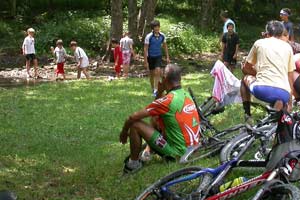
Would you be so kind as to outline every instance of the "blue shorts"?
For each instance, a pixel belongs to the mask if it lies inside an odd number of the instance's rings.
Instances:
[[[250,84],[249,89],[252,94],[258,99],[265,102],[273,104],[277,101],[280,100],[285,104],[289,101],[290,95],[291,94],[287,91],[283,89],[276,87],[260,85],[258,85],[254,82]]]

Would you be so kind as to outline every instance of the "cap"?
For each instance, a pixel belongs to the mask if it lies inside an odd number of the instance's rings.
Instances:
[[[289,13],[288,13],[282,9],[280,12],[280,15],[289,16]]]

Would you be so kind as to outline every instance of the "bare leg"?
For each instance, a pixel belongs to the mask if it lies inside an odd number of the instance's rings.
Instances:
[[[124,64],[123,67],[123,71],[125,79],[126,78],[128,77],[129,67],[129,65],[128,64]]]
[[[82,70],[84,74],[85,75],[87,80],[91,79],[90,78],[87,68],[82,68]]]
[[[34,67],[34,71],[35,75],[33,76],[38,77],[38,63],[37,59],[34,59],[33,61]]]
[[[78,67],[77,75],[77,79],[80,79],[81,77],[81,69],[82,68]]]
[[[274,109],[276,109],[278,111],[282,110],[284,105],[282,101],[281,100],[277,100],[279,101],[276,101],[274,105]]]
[[[158,82],[160,81],[161,77],[161,70],[158,66],[157,68],[155,68],[154,72],[154,76],[153,89],[156,90],[158,89]]]
[[[150,81],[152,91],[154,88],[154,74],[155,74],[154,70],[150,70]]]
[[[250,107],[250,94],[249,87],[252,82],[256,80],[257,79],[253,76],[247,75],[242,79],[240,90],[243,103],[243,107],[246,115],[251,116]]]
[[[26,60],[26,65],[27,75],[30,76],[30,60]]]
[[[142,121],[137,121],[139,122],[134,123],[131,128],[130,131],[130,148],[131,152],[130,156],[131,160],[138,160],[139,158],[139,154],[141,150],[142,138],[143,138],[147,141],[149,141],[155,130],[154,128]]]

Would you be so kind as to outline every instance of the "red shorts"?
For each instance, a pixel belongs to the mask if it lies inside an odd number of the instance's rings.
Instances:
[[[116,73],[120,73],[121,71],[121,64],[117,64],[119,65],[115,65],[115,71]]]
[[[64,63],[63,62],[61,63],[57,63],[56,75],[57,74],[64,74],[65,73],[64,70]]]

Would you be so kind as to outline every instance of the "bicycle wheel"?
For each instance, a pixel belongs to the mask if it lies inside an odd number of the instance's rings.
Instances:
[[[180,157],[179,163],[184,164],[188,163],[192,163],[204,158],[211,157],[212,157],[219,154],[220,153],[223,146],[224,146],[224,142],[214,142],[216,143],[211,142],[211,144],[205,145],[199,145],[191,147],[189,147],[184,155]]]
[[[259,194],[259,197],[255,196],[252,200],[299,200],[300,198],[300,189],[293,185],[275,182],[274,184],[270,184],[260,190],[263,192]]]
[[[211,176],[208,174],[204,174],[201,176],[190,181],[186,181],[181,183],[175,184],[176,185],[170,187],[169,190],[173,193],[172,196],[168,196],[168,194],[163,194],[161,190],[161,187],[165,185],[167,183],[171,181],[176,179],[185,177],[185,176],[193,174],[203,169],[200,167],[187,167],[170,174],[159,180],[153,184],[151,185],[139,195],[136,199],[137,200],[153,200],[174,199],[172,200],[181,199],[198,199],[199,197],[199,193],[197,193],[197,197],[196,197],[195,191],[201,191],[205,189],[210,184],[211,180]]]

